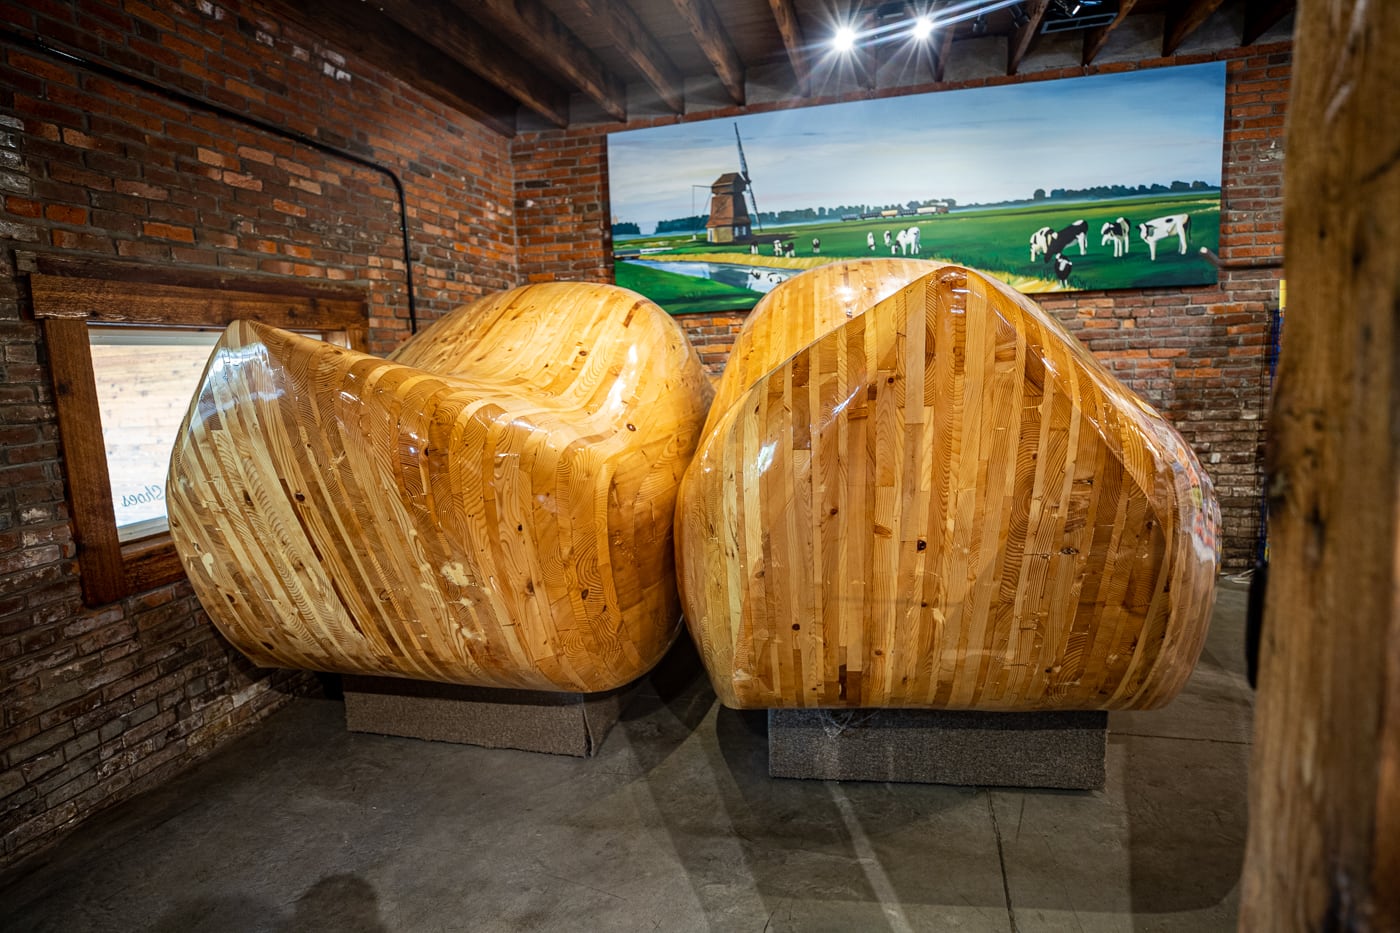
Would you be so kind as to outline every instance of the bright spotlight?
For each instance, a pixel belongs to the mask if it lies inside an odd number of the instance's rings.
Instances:
[[[934,26],[932,19],[926,15],[921,15],[915,20],[912,31],[912,34],[915,39],[921,41],[927,40],[933,32]]]
[[[837,29],[832,39],[832,46],[835,51],[842,53],[850,52],[854,47],[856,39],[855,31],[849,26],[842,26]]]

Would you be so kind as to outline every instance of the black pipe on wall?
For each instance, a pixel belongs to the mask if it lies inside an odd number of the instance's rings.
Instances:
[[[100,62],[93,61],[79,54],[52,46],[41,37],[30,37],[0,26],[0,42],[28,51],[75,64],[93,73],[134,86],[146,92],[192,109],[202,109],[268,134],[280,137],[329,155],[373,170],[387,177],[395,190],[399,207],[399,223],[406,277],[408,321],[410,334],[418,331],[411,242],[408,229],[406,196],[402,181],[392,169],[304,134],[269,122]]]

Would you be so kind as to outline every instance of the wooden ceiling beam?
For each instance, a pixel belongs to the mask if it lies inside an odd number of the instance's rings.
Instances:
[[[1121,0],[1118,13],[1114,20],[1108,24],[1090,29],[1085,32],[1083,43],[1082,65],[1089,66],[1101,51],[1107,42],[1111,33],[1121,25],[1135,6],[1137,0]]]
[[[593,52],[539,0],[451,0],[456,7],[518,47],[537,57],[540,64],[557,72],[615,119],[626,120],[626,91],[621,80],[606,68]]]
[[[511,53],[460,15],[448,15],[436,0],[374,0],[384,14],[423,41],[435,47],[514,97],[561,128],[569,124],[569,106],[568,93],[533,67]]]
[[[734,102],[741,105],[745,103],[745,68],[710,0],[673,0],[675,6],[699,46],[711,63],[720,81]]]
[[[805,97],[810,91],[811,70],[807,55],[805,38],[793,4],[792,0],[769,0],[769,4],[784,44],[785,50],[798,84],[800,94]]]
[[[1296,0],[1249,0],[1245,7],[1242,45],[1251,45],[1285,16],[1296,9]]]
[[[263,0],[263,5],[336,47],[368,62],[504,136],[515,136],[518,101],[365,4],[340,2],[336,0]]]
[[[955,32],[955,28],[951,25],[939,28],[940,34],[937,41],[933,64],[933,78],[935,82],[940,83],[944,80],[946,66],[950,56]]]
[[[1015,75],[1031,43],[1038,33],[1049,4],[1049,0],[1027,0],[1022,6],[1022,10],[1027,19],[1011,37],[1008,47],[1007,75]]]
[[[637,69],[667,107],[678,113],[684,111],[684,79],[657,41],[629,5],[615,0],[573,0],[576,7],[600,23],[619,52]]]
[[[1162,55],[1171,56],[1188,37],[1198,29],[1221,4],[1224,0],[1192,0],[1181,8],[1167,16]]]

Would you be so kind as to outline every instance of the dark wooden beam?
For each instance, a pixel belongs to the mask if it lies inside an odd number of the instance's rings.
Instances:
[[[737,105],[745,103],[745,68],[710,0],[673,0],[676,8],[687,25],[693,37],[711,63],[723,86]]]
[[[261,0],[261,5],[283,16],[342,50],[368,62],[479,122],[501,135],[512,136],[516,133],[515,115],[519,105],[516,100],[363,3],[346,3],[339,0]]]
[[[574,0],[575,6],[599,22],[617,49],[642,75],[667,107],[678,113],[684,111],[684,79],[656,40],[628,4],[614,0]]]
[[[936,50],[933,65],[933,80],[940,83],[944,80],[946,66],[950,56],[955,30],[953,25],[938,27],[939,34],[936,38]]]
[[[1400,314],[1400,270],[1392,246],[1400,237],[1400,117],[1393,92],[1400,83],[1400,3],[1361,0],[1305,0],[1298,5],[1288,117],[1290,124],[1284,163],[1284,232],[1288,297],[1287,320],[1268,427],[1270,568],[1263,629],[1249,789],[1249,830],[1240,893],[1240,931],[1400,931],[1400,597],[1400,439],[1394,415],[1400,403]]]
[[[806,96],[810,90],[810,66],[808,61],[804,34],[794,8],[792,0],[769,0],[770,7],[784,43],[785,50],[798,84],[801,95]]]
[[[1031,43],[1038,33],[1050,0],[1027,0],[1022,6],[1022,11],[1027,17],[1027,21],[1021,25],[1011,37],[1008,47],[1007,75],[1015,75]]]
[[[1296,9],[1296,0],[1248,0],[1245,7],[1242,45],[1251,45],[1286,15]]]
[[[1198,29],[1221,4],[1224,0],[1193,0],[1167,16],[1162,56],[1170,56],[1179,48],[1183,41]]]
[[[626,120],[626,92],[622,82],[539,0],[451,0],[458,9],[482,23],[519,48],[536,57],[539,65],[555,71],[615,119]]]
[[[447,12],[437,0],[375,0],[375,5],[393,21],[511,95],[528,107],[562,128],[570,123],[568,93],[482,31],[476,24],[453,12]]]
[[[1086,66],[1090,64],[1103,48],[1112,32],[1122,24],[1134,7],[1138,0],[1121,0],[1118,13],[1113,21],[1105,25],[1090,29],[1085,32],[1083,42],[1082,63]]]

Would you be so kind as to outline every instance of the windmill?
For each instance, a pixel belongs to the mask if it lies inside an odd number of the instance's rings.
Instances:
[[[737,122],[733,124],[735,134],[742,180],[748,195],[754,221],[758,230],[762,230],[760,215],[757,206],[750,175],[742,145],[742,141]]]
[[[709,215],[706,225],[707,242],[725,244],[751,241],[753,237],[749,208],[745,200],[745,191],[757,214],[756,204],[753,200],[752,188],[736,122],[735,129],[741,172],[726,172],[709,185],[711,193]]]

